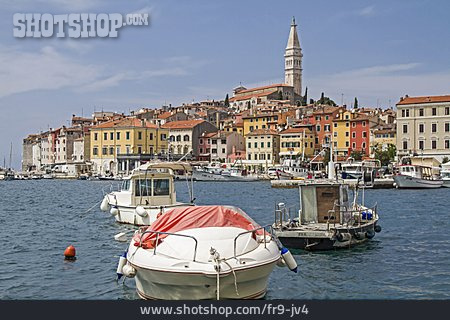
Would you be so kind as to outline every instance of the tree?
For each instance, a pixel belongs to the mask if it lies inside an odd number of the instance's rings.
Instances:
[[[283,100],[283,98],[282,91],[278,91],[278,99],[276,100]]]
[[[351,157],[356,161],[361,161],[364,154],[363,152],[354,150],[354,151],[351,152],[350,157]]]
[[[354,109],[357,109],[358,107],[358,101],[357,97],[355,97],[354,104]]]
[[[307,105],[308,88],[306,86],[304,97],[303,95],[302,101],[302,105]]]
[[[226,94],[225,101],[224,100],[225,107],[227,107],[228,109],[229,105],[229,96],[230,95]]]
[[[310,99],[310,104],[314,104],[315,103],[314,99]]]
[[[446,163],[450,161],[448,157],[444,157],[442,161],[442,164]]]
[[[386,166],[390,164],[389,163],[395,159],[396,151],[396,146],[392,144],[388,144],[387,148],[384,151],[381,144],[376,144],[374,147],[374,151],[375,159],[379,160],[380,161],[382,166]]]
[[[319,101],[317,102],[320,104],[324,104],[324,98],[325,100],[324,93],[323,91],[321,94],[321,97]]]

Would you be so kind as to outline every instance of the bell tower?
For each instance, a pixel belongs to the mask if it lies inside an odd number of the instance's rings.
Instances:
[[[286,49],[284,57],[285,57],[285,84],[294,87],[294,93],[298,95],[302,95],[302,58],[303,56],[298,37],[295,20],[295,17],[293,17]]]

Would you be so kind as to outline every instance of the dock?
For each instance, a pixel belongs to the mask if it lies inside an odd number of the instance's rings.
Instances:
[[[297,188],[301,185],[305,183],[305,180],[295,179],[289,179],[283,180],[271,180],[271,188]],[[385,178],[381,179],[376,177],[373,184],[370,188],[375,189],[386,189],[393,188],[394,180],[391,178]],[[356,184],[356,180],[348,179],[343,180],[342,178],[337,181],[346,184],[352,185]],[[362,180],[359,185],[363,186]]]

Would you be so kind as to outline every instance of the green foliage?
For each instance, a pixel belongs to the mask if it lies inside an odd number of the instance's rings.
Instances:
[[[357,109],[358,107],[358,100],[355,96],[354,104],[354,108]]]
[[[450,161],[448,157],[444,157],[442,161],[442,164],[446,163]]]
[[[336,103],[328,97],[324,96],[324,95],[323,91],[321,94],[321,98],[317,101],[317,104],[325,105],[336,106]]]
[[[374,148],[375,159],[381,160],[380,161],[382,166],[386,166],[392,161],[394,161],[396,153],[396,146],[392,144],[388,145],[386,150],[383,150],[382,146],[380,144],[376,144]]]
[[[363,156],[364,156],[364,153],[360,151],[352,151],[350,155],[350,157],[351,157],[356,161],[361,161]]]

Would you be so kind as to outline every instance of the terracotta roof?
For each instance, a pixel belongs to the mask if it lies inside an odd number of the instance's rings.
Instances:
[[[255,97],[267,96],[273,93],[277,92],[277,90],[275,88],[274,90],[266,92],[260,93],[249,94],[244,96],[234,97],[230,98],[229,101],[231,102],[236,101],[247,100],[252,98]]]
[[[216,132],[211,132],[207,133],[203,133],[200,137],[201,138],[210,138],[216,135],[218,133]]]
[[[143,122],[142,120],[135,118],[121,118],[123,119],[118,119],[107,121],[95,126],[91,127],[91,129],[106,128],[130,127],[142,127],[153,128],[157,128],[157,126],[153,124],[146,121]]]
[[[342,107],[329,106],[325,106],[323,107],[319,107],[315,110],[314,110],[313,114],[316,115],[325,114],[329,114],[339,110]]]
[[[277,131],[270,129],[257,129],[246,135],[278,135],[279,133]]]
[[[258,114],[245,116],[241,118],[244,119],[254,118],[267,117],[278,116],[278,114],[276,113],[272,114],[266,113],[260,113]]]
[[[440,96],[429,96],[409,97],[407,96],[401,99],[397,104],[398,105],[416,104],[427,103],[435,103],[450,102],[450,95],[444,95]]]
[[[394,129],[376,129],[378,130],[374,130],[374,134],[378,134],[391,133],[396,133],[396,130]]]
[[[205,122],[205,120],[183,120],[181,121],[174,121],[166,123],[163,126],[162,124],[162,128],[173,129],[181,129],[192,128],[196,126],[201,123]]]
[[[282,134],[286,134],[297,133],[301,133],[306,130],[310,131],[310,129],[308,128],[302,127],[304,128],[300,128],[296,127],[298,128],[289,128],[279,133]]]
[[[252,88],[240,91],[237,93],[240,94],[254,91],[267,89],[271,88],[282,87],[290,87],[290,86],[286,84],[281,83],[279,84],[275,84],[264,86]]]
[[[164,112],[158,115],[157,118],[160,119],[166,119],[172,115],[173,114],[169,111],[165,112]]]

